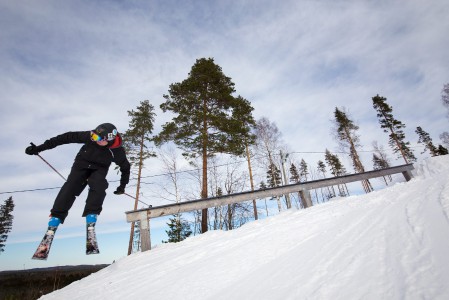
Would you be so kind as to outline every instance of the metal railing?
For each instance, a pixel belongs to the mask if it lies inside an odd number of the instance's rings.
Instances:
[[[361,173],[304,182],[295,183],[278,187],[256,190],[216,197],[201,199],[154,207],[125,212],[126,216],[127,222],[140,222],[140,228],[141,248],[143,252],[151,249],[150,230],[149,219],[170,215],[226,205],[257,199],[279,196],[292,193],[300,193],[300,195],[305,201],[307,207],[313,206],[309,190],[320,188],[370,179],[395,174],[402,173],[407,182],[413,178],[411,171],[414,169],[413,164],[407,164],[399,166]]]

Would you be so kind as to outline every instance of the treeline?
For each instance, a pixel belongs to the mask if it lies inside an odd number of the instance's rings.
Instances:
[[[11,300],[32,300],[40,298],[41,296],[62,288],[70,284],[104,268],[109,265],[83,265],[79,266],[67,266],[26,270],[4,271],[0,272],[0,299]]]
[[[249,101],[240,95],[235,95],[235,84],[212,59],[201,58],[196,61],[185,80],[171,84],[160,108],[172,118],[163,125],[158,134],[153,134],[155,117],[154,107],[149,100],[142,101],[136,109],[128,112],[131,119],[128,130],[123,134],[128,154],[132,163],[137,182],[134,209],[138,206],[139,198],[147,196],[142,193],[142,184],[146,183],[142,174],[149,158],[158,157],[163,166],[167,178],[160,187],[159,197],[170,202],[177,202],[230,194],[246,190],[280,186],[285,184],[327,177],[328,171],[333,177],[347,174],[340,157],[327,149],[323,149],[323,159],[316,162],[315,166],[308,165],[303,159],[296,161],[282,140],[281,133],[274,122],[265,117],[255,120],[253,116],[254,109]],[[270,215],[266,198],[264,208],[258,207],[255,200],[250,203],[235,204],[194,212],[193,229],[180,214],[170,219],[168,234],[170,243],[181,240],[192,233],[203,233],[210,229],[220,229],[229,230],[240,226],[251,219],[258,219],[260,213]],[[387,134],[389,147],[407,163],[414,162],[416,158],[403,130],[406,126],[393,116],[393,110],[385,97],[377,95],[372,98],[372,104],[379,120],[380,128]],[[354,172],[365,172],[365,167],[358,153],[360,146],[359,126],[354,122],[346,109],[336,107],[334,111],[335,138],[342,152],[348,154]],[[424,151],[429,150],[432,156],[447,154],[448,134],[443,132],[441,139],[446,146],[433,144],[429,134],[418,125],[416,132],[419,137],[418,142],[424,145]],[[349,191],[346,186],[338,186],[315,192],[315,202],[325,201],[332,197],[349,195]],[[386,168],[391,165],[384,148],[375,142],[372,160],[374,169]],[[306,203],[297,195],[285,195],[276,199],[278,211],[294,206],[307,207]],[[138,250],[138,231],[132,223],[128,253]],[[449,108],[448,100],[449,88],[446,84],[443,90],[443,105]],[[186,161],[198,171],[185,172],[180,166]],[[362,184],[364,191],[368,193],[373,190],[372,184],[366,179]],[[392,178],[385,178],[386,185]],[[179,150],[184,158],[180,159]]]

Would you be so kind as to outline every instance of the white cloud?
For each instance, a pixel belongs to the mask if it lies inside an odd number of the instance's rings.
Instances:
[[[255,118],[266,116],[277,125],[292,152],[335,150],[336,144],[329,133],[335,107],[346,107],[360,127],[361,141],[365,150],[371,149],[371,142],[375,140],[387,147],[388,137],[380,128],[370,99],[377,94],[386,97],[396,118],[406,124],[406,136],[409,141],[416,143],[415,127],[422,126],[438,144],[438,135],[448,128],[447,112],[442,105],[440,93],[444,84],[449,82],[449,42],[447,38],[449,5],[445,0],[428,2],[418,1],[229,1],[218,2],[174,1],[134,1],[125,3],[109,1],[0,1],[0,68],[0,96],[2,128],[0,132],[1,157],[0,190],[7,191],[61,185],[61,180],[37,158],[25,156],[24,151],[29,142],[40,143],[53,136],[67,131],[88,130],[102,122],[113,122],[122,131],[126,131],[129,120],[127,111],[133,109],[142,101],[148,99],[156,108],[155,133],[169,118],[158,109],[170,84],[184,80],[197,58],[214,57],[216,62],[236,85],[236,92],[252,102]],[[71,145],[58,148],[42,154],[67,175],[79,145]],[[55,194],[50,191],[47,202],[30,202],[37,219],[44,219]],[[304,158],[314,164],[321,156],[304,154]],[[23,220],[25,216],[22,208],[17,211],[17,220]],[[365,165],[371,166],[370,157],[366,154]],[[158,171],[154,168],[148,168],[148,175]],[[27,198],[42,197],[32,193]]]

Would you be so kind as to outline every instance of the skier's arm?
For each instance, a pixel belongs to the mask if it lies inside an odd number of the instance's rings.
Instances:
[[[121,174],[120,185],[114,193],[117,194],[122,194],[125,192],[125,188],[128,183],[129,183],[130,171],[130,164],[126,156],[124,149],[121,147],[115,152],[117,152],[115,156],[115,163],[119,166]]]
[[[77,143],[86,143],[90,141],[90,132],[88,131],[83,131],[81,132],[68,132],[51,138],[47,140],[42,144],[36,147],[36,150],[39,152],[51,149],[64,144]]]

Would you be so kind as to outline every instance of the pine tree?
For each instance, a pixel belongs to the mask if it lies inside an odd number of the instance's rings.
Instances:
[[[325,155],[325,160],[329,167],[331,171],[331,174],[335,176],[341,176],[346,175],[346,170],[342,164],[338,156],[333,154],[327,149],[326,148]],[[349,191],[347,189],[346,185],[341,186],[337,184],[337,186],[339,190],[339,195],[342,196],[349,195]]]
[[[137,167],[138,171],[137,178],[137,185],[134,206],[134,210],[137,209],[140,193],[140,187],[142,170],[144,165],[144,161],[149,158],[155,156],[154,152],[148,149],[147,144],[152,141],[151,134],[153,130],[153,125],[155,116],[153,104],[152,106],[147,99],[140,103],[135,112],[134,110],[128,111],[128,115],[132,118],[129,124],[129,128],[125,133],[123,137],[125,149],[127,150],[127,155],[130,162],[133,167]],[[130,236],[128,248],[128,256],[133,252],[133,240],[139,239],[139,235],[135,235],[135,224],[133,221],[131,224]]]
[[[374,170],[378,170],[386,168],[387,163],[386,162],[386,161],[381,158],[378,154],[374,153],[373,154],[373,159],[372,157],[373,164],[373,168]],[[388,185],[388,183],[385,177],[386,176],[383,176],[384,182],[385,180],[386,185]],[[391,182],[391,178],[390,176],[390,180]]]
[[[176,214],[169,218],[169,223],[166,224],[169,226],[169,230],[165,230],[168,236],[168,241],[163,241],[163,243],[176,243],[184,240],[192,234],[192,232],[190,228],[190,226],[187,220],[183,219],[181,214]]]
[[[234,84],[231,79],[223,74],[221,67],[215,64],[212,58],[207,59],[203,58],[197,60],[190,72],[188,78],[181,82],[170,85],[169,94],[164,96],[166,102],[162,103],[160,107],[165,112],[170,111],[175,114],[172,120],[164,125],[160,134],[154,138],[157,145],[170,141],[181,147],[184,152],[183,155],[188,158],[202,157],[202,171],[201,198],[206,199],[208,195],[208,182],[207,178],[208,158],[217,153],[225,153],[233,155],[243,155],[245,151],[245,144],[251,137],[250,129],[251,118],[248,114],[253,110],[249,102],[240,97],[234,97]],[[208,209],[202,209],[201,232],[205,233],[208,229]]]
[[[389,146],[393,149],[394,153],[398,153],[402,156],[406,163],[409,163],[409,161],[416,161],[416,157],[414,156],[413,152],[409,147],[410,143],[405,141],[405,135],[402,129],[406,126],[401,122],[393,117],[392,111],[392,107],[386,103],[386,98],[377,95],[372,98],[373,102],[373,106],[377,113],[381,127],[385,133],[389,133]]]
[[[295,164],[293,163],[291,163],[291,165],[289,169],[290,173],[290,182],[297,183],[301,182],[301,177],[297,168]],[[302,194],[298,192],[298,198],[301,203],[301,207],[307,207],[307,204],[306,204],[304,199],[302,199],[301,195]]]
[[[281,171],[277,167],[274,163],[271,163],[268,169],[266,179],[267,177],[267,181],[268,187],[276,187],[281,185],[282,183]],[[282,210],[280,199],[281,196],[276,196],[279,212]]]
[[[436,156],[438,155],[438,151],[437,147],[435,147],[431,138],[430,135],[419,126],[418,126],[415,131],[418,135],[419,136],[418,143],[424,144],[424,150],[421,154],[425,153],[426,150],[429,150],[431,156]]]
[[[449,154],[449,150],[441,145],[439,145],[438,150],[438,155],[445,155]]]
[[[359,128],[353,121],[349,119],[347,113],[342,110],[340,110],[336,107],[334,112],[336,128],[337,138],[340,144],[343,149],[349,149],[349,155],[353,163],[354,168],[357,172],[361,173],[365,172],[364,167],[359,157],[357,150],[359,146],[359,137],[356,132]],[[366,193],[371,192],[373,189],[369,180],[363,180],[362,185]]]
[[[3,252],[6,245],[6,241],[8,237],[8,235],[12,228],[13,220],[14,218],[12,213],[14,209],[15,206],[12,197],[10,197],[6,200],[5,200],[4,204],[0,205],[0,253]]]
[[[290,170],[291,177],[290,178],[290,182],[296,183],[300,182],[300,176],[298,172],[298,170],[294,163],[292,163],[289,170]]]
[[[299,165],[299,174],[301,179],[302,177],[303,181],[307,181],[308,179],[309,172],[308,170],[308,166],[304,159],[301,159],[301,161]]]
[[[267,173],[267,182],[269,187],[275,187],[280,186],[282,182],[281,173],[278,167],[273,163],[269,166]]]
[[[317,170],[319,174],[321,173],[324,179],[325,177],[326,179],[326,172],[327,174],[326,166],[323,161],[319,160],[317,164]],[[330,188],[331,187],[327,187],[327,192],[328,192],[325,198],[328,200],[329,199],[335,196],[335,192],[332,186],[332,192]]]
[[[245,133],[244,139],[245,151],[247,161],[249,176],[251,190],[254,191],[255,187],[254,186],[254,182],[252,170],[250,145],[252,147],[255,143],[256,137],[253,133],[255,130],[256,124],[252,114],[253,108],[246,99],[238,95],[238,100],[243,103],[247,104],[240,107],[242,108],[235,110],[235,114],[236,118],[241,120],[241,126],[242,126],[248,129],[248,133]],[[254,216],[255,220],[258,220],[258,214],[257,210],[256,199],[252,199],[253,207]]]
[[[317,164],[317,169],[322,175],[323,173],[323,178],[326,178],[325,173],[326,175],[327,170],[326,172],[326,167],[323,161],[319,160]]]

